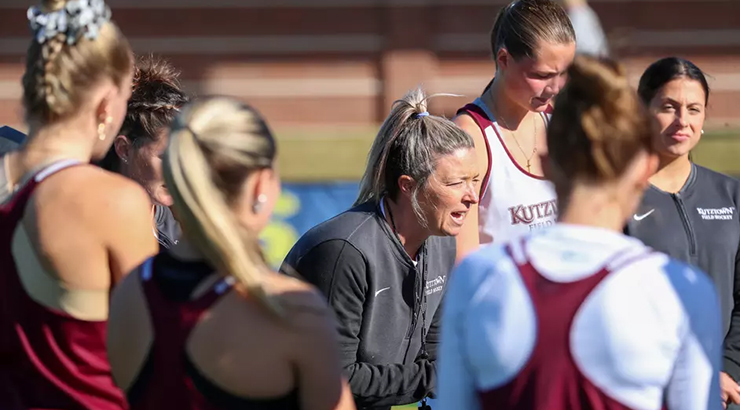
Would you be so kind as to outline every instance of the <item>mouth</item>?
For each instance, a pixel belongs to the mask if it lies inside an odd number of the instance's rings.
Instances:
[[[552,98],[545,98],[537,97],[532,100],[535,104],[540,105],[545,105],[549,103],[551,99]]]
[[[453,221],[459,225],[462,225],[466,217],[467,213],[467,211],[455,211],[457,212],[453,212],[450,214]]]
[[[691,138],[690,135],[680,132],[679,133],[675,133],[670,135],[671,138],[679,142],[687,141]]]

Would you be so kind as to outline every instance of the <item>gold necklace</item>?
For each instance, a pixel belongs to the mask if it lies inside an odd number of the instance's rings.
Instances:
[[[535,117],[533,117],[534,133],[534,146],[531,155],[528,157],[521,146],[516,135],[508,125],[501,115],[500,121],[501,120],[508,131],[512,136],[517,146],[520,150],[526,161],[527,172],[531,172],[531,160],[537,152],[536,142],[537,132],[537,122]],[[499,111],[495,103],[494,102],[494,107],[498,113]]]

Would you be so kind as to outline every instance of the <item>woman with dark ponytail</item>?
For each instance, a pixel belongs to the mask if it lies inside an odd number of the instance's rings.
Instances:
[[[659,158],[659,169],[650,179],[650,185],[640,205],[628,223],[627,232],[654,248],[702,269],[713,279],[720,296],[724,341],[724,361],[721,376],[722,396],[727,404],[740,404],[740,341],[740,227],[740,181],[698,165],[691,160],[690,152],[699,142],[703,134],[710,94],[709,85],[702,70],[690,61],[675,57],[669,57],[657,61],[648,67],[640,79],[638,93],[661,128],[655,132],[653,142]]]
[[[476,157],[483,177],[479,188],[480,204],[472,207],[467,221],[457,240],[458,259],[485,243],[505,241],[535,229],[550,225],[555,221],[558,211],[552,184],[544,179],[540,157],[546,154],[545,137],[552,100],[564,84],[566,70],[575,56],[575,34],[567,14],[555,0],[515,0],[500,10],[491,33],[491,47],[496,69],[494,78],[479,98],[459,110],[454,122],[474,138],[476,149]]]
[[[556,410],[631,409],[654,410],[716,410],[721,408],[719,382],[722,334],[716,292],[709,278],[702,271],[655,251],[621,232],[626,221],[631,219],[659,161],[653,144],[654,122],[629,83],[623,68],[611,61],[580,56],[568,70],[569,82],[558,96],[547,136],[548,158],[545,175],[553,182],[561,212],[555,225],[499,245],[485,247],[466,258],[452,274],[444,309],[440,359],[439,402],[442,409],[519,410],[541,409]]]
[[[141,58],[137,61],[134,73],[132,95],[128,102],[126,117],[120,131],[107,155],[99,164],[106,169],[123,175],[132,179],[144,187],[152,201],[152,213],[156,230],[156,235],[161,249],[169,248],[177,243],[181,234],[180,229],[169,208],[172,204],[172,199],[163,181],[161,156],[167,145],[168,128],[175,116],[188,101],[190,97],[182,90],[179,80],[179,73],[166,61],[150,55]]]

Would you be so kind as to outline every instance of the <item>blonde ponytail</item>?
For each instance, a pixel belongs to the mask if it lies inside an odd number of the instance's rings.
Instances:
[[[239,224],[230,205],[239,194],[244,181],[251,170],[271,164],[274,159],[274,142],[264,123],[254,111],[236,101],[225,98],[203,99],[185,110],[173,127],[168,148],[164,155],[163,176],[174,201],[173,206],[186,234],[203,253],[209,262],[222,273],[234,277],[246,293],[255,298],[262,306],[279,316],[283,316],[283,310],[267,293],[263,286],[262,277],[269,269],[261,253],[256,232],[250,232]],[[236,174],[241,181],[229,182],[229,177]]]
[[[411,176],[417,183],[411,196],[411,203],[418,220],[424,227],[426,223],[418,197],[426,185],[428,179],[434,171],[438,157],[449,154],[461,148],[473,148],[474,144],[472,138],[448,119],[428,114],[428,99],[434,96],[427,97],[421,89],[417,88],[410,91],[401,99],[394,102],[391,112],[382,125],[369,152],[366,169],[360,183],[359,193],[354,205],[372,201],[379,202],[381,197],[387,195],[394,201],[399,193],[398,180],[402,175]]]

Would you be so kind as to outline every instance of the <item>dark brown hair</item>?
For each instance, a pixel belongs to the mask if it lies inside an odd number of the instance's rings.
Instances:
[[[643,74],[640,79],[638,89],[638,94],[646,105],[650,104],[652,100],[661,88],[670,81],[680,78],[685,78],[696,81],[700,83],[705,93],[705,106],[709,102],[710,89],[705,75],[702,70],[689,60],[676,57],[668,57],[659,60],[650,65]]]
[[[646,108],[628,82],[624,68],[612,60],[583,56],[578,56],[568,71],[569,81],[556,98],[555,107],[547,134],[547,139],[550,171],[560,199],[563,188],[569,188],[573,180],[603,181],[613,179],[622,175],[636,155],[641,151],[653,152],[651,141],[655,131],[653,122]]]
[[[494,61],[499,50],[505,48],[514,59],[525,57],[535,58],[536,54],[538,43],[544,41],[560,44],[566,44],[576,42],[575,32],[567,14],[559,4],[552,0],[515,0],[500,10],[490,35],[491,47]]]
[[[23,76],[23,102],[27,123],[32,121],[47,124],[75,114],[86,98],[87,90],[102,78],[108,77],[117,85],[121,86],[125,77],[131,73],[133,62],[130,46],[113,22],[107,22],[101,26],[96,39],[89,39],[80,34],[73,45],[68,43],[67,33],[60,33],[40,44],[34,37],[27,51],[26,70]],[[45,13],[63,9],[66,5],[67,0],[44,0],[41,7]]]
[[[149,55],[138,59],[135,69],[132,94],[127,107],[127,113],[119,134],[127,137],[136,148],[140,148],[148,142],[153,142],[171,124],[177,113],[189,100],[179,82],[179,72],[165,60]],[[105,158],[100,162],[100,166],[108,170],[117,171],[120,165],[120,159],[112,146]]]

